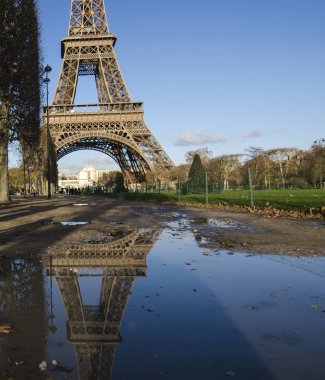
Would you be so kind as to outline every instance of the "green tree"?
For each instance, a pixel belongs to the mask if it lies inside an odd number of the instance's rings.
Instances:
[[[204,191],[206,178],[206,171],[202,163],[199,155],[195,153],[188,175],[188,179],[187,183],[188,189],[191,192],[200,192]]]
[[[23,146],[23,155],[29,150],[35,152],[38,142],[40,127],[39,115],[40,111],[40,61],[38,13],[35,0],[0,0],[0,124],[0,201],[5,202],[9,200],[8,162],[8,146],[12,140],[18,140]]]
[[[10,168],[8,172],[9,175],[10,191],[13,192],[19,191],[20,193],[24,187],[24,175],[22,166],[17,168]]]
[[[13,101],[13,81],[16,49],[14,45],[14,41],[16,21],[15,19],[16,13],[16,8],[12,0],[1,0],[0,3],[0,84],[0,202],[7,201],[9,200],[9,189],[8,166],[8,146],[10,139],[10,124],[12,120],[10,106]]]
[[[109,187],[112,192],[121,192],[126,190],[124,184],[124,178],[123,174],[119,171],[113,171],[109,173],[108,172],[107,181],[105,185],[108,189]]]

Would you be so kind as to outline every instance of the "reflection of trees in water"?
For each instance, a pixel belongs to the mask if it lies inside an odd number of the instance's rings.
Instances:
[[[83,243],[74,243],[65,247],[58,247],[57,252],[47,258],[47,273],[55,277],[60,291],[68,319],[67,323],[68,339],[75,347],[80,380],[103,379],[110,379],[112,370],[115,348],[121,341],[119,330],[130,292],[136,277],[145,275],[147,256],[160,234],[155,230],[134,230],[118,228],[110,231],[100,229],[90,226],[85,228],[86,235],[82,237]],[[85,305],[83,299],[79,283],[84,277],[101,277],[99,302],[94,305]]]
[[[43,269],[39,260],[35,259],[16,259],[4,259],[0,261],[0,324],[8,324],[14,327],[15,334],[3,337],[0,350],[0,369],[5,369],[9,366],[8,361],[9,355],[13,355],[9,358],[14,361],[16,353],[10,352],[19,347],[21,351],[28,352],[30,356],[32,351],[36,355],[32,359],[37,363],[40,357],[44,357],[45,347],[45,321],[44,317],[45,309],[43,279]]]
[[[42,266],[35,260],[14,259],[10,260],[6,259],[1,261],[0,266],[0,292],[2,319],[6,322],[11,323],[15,320],[20,319],[25,319],[26,315],[30,315],[35,307],[36,307],[39,312],[40,307],[44,308],[43,289],[43,279]]]

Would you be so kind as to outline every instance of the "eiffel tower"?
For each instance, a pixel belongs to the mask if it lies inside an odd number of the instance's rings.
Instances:
[[[143,182],[147,172],[162,173],[173,166],[173,163],[162,147],[145,124],[142,103],[132,101],[121,73],[114,50],[116,37],[109,32],[105,11],[104,0],[71,0],[71,8],[69,34],[61,43],[62,67],[53,102],[49,107],[49,125],[53,151],[57,160],[72,152],[80,150],[95,150],[106,154],[116,161],[123,173],[126,183]],[[98,95],[98,103],[92,104],[74,104],[76,92],[78,76],[89,75],[94,76]],[[45,127],[47,121],[47,108],[43,107],[43,122]]]
[[[52,276],[56,279],[68,319],[67,326],[68,341],[74,345],[78,368],[79,380],[107,380],[111,379],[116,346],[122,341],[119,331],[122,319],[127,303],[129,295],[136,277],[146,275],[146,259],[158,237],[159,231],[155,230],[146,231],[134,230],[125,232],[121,235],[109,233],[113,237],[112,241],[101,243],[94,241],[90,243],[74,243],[62,249],[60,245],[46,257],[46,271],[48,276]],[[99,305],[84,305],[79,283],[80,274],[84,278],[98,276],[102,277],[99,301]],[[99,231],[86,230],[85,234],[91,238]],[[102,230],[102,235],[108,231]]]

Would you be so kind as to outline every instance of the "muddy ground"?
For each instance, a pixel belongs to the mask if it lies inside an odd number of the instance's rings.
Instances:
[[[0,257],[42,254],[55,244],[63,242],[68,239],[72,231],[70,226],[63,226],[60,222],[81,221],[100,226],[104,224],[127,224],[133,227],[162,227],[173,221],[177,227],[177,222],[185,221],[186,228],[191,228],[198,243],[202,246],[217,250],[222,249],[255,253],[271,253],[297,255],[325,255],[325,221],[283,218],[279,217],[275,218],[245,211],[236,211],[211,208],[205,208],[185,207],[138,202],[127,202],[101,197],[65,196],[67,197],[54,197],[51,201],[44,198],[15,198],[10,204],[0,204]],[[75,228],[83,228],[81,225]]]

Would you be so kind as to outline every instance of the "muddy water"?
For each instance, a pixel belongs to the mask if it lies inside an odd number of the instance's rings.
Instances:
[[[24,260],[20,258],[0,261],[0,325],[9,324],[13,326],[13,334],[0,334],[0,379],[111,379],[115,380],[156,379],[185,380],[201,378],[207,380],[232,378],[246,380],[276,379],[291,380],[323,380],[325,372],[325,257],[302,258],[282,255],[254,255],[226,250],[215,250],[200,247],[193,223],[184,219],[160,230],[124,228],[120,230],[118,226],[95,227],[66,225],[71,231],[69,240],[50,248],[42,258]],[[44,360],[48,368],[39,369],[39,364]]]

